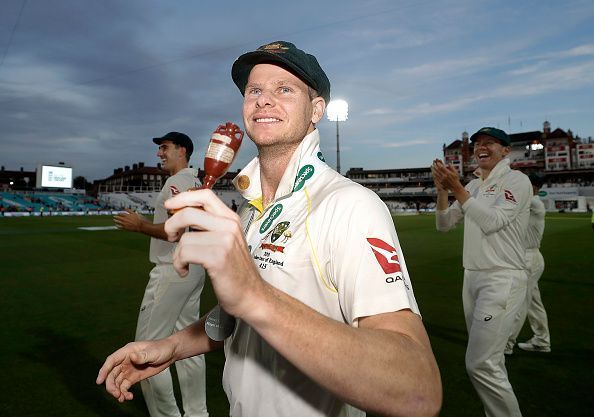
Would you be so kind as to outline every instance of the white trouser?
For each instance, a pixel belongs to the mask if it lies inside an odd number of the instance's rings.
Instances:
[[[550,337],[547,314],[541,298],[538,282],[544,270],[544,260],[542,255],[538,249],[527,249],[526,254],[528,280],[526,298],[517,316],[513,331],[508,342],[508,347],[513,348],[527,316],[534,336],[529,340],[536,345],[550,347]]]
[[[486,417],[521,417],[518,402],[511,386],[505,366],[504,349],[519,309],[525,297],[527,278],[525,270],[496,270],[482,271],[464,270],[463,305],[469,339],[466,354],[466,367],[468,375],[484,406]]]
[[[135,340],[152,340],[166,337],[184,328],[198,320],[200,307],[200,296],[204,285],[205,273],[201,267],[190,264],[190,272],[184,279],[178,275],[171,264],[156,265],[151,271],[149,279],[144,295],[139,314]],[[208,417],[205,389],[206,384],[204,354],[175,362],[178,377],[185,417]],[[181,417],[174,395],[171,372],[167,369],[156,375],[141,382],[142,391],[151,417]]]

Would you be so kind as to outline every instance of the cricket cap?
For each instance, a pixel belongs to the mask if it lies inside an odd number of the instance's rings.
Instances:
[[[250,72],[255,65],[263,63],[271,63],[282,67],[292,73],[316,91],[328,104],[330,100],[330,81],[314,56],[303,51],[290,42],[282,41],[277,41],[261,46],[257,50],[246,53],[237,58],[232,67],[232,78],[243,96]]]
[[[470,141],[473,142],[481,135],[486,135],[498,140],[503,146],[511,146],[511,140],[507,134],[503,130],[492,127],[483,127],[475,133],[470,137]]]
[[[170,132],[159,138],[153,138],[153,142],[158,145],[165,141],[170,141],[175,144],[185,148],[186,150],[186,154],[188,161],[193,151],[193,142],[186,134],[178,132]]]

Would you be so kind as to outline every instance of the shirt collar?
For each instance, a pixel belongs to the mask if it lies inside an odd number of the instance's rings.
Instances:
[[[495,165],[495,166],[491,171],[487,179],[488,180],[499,178],[509,171],[511,170],[510,165],[510,159],[507,157],[505,157]],[[482,179],[482,172],[480,168],[476,168],[478,169],[473,172],[476,176]]]
[[[303,158],[313,154],[319,150],[320,139],[318,130],[314,128],[314,131],[305,136],[293,154],[278,186],[275,196],[275,201],[292,193],[294,187],[296,176]],[[262,196],[260,176],[260,166],[259,157],[255,157],[233,180],[234,186],[244,198],[261,212],[266,208],[262,206]]]

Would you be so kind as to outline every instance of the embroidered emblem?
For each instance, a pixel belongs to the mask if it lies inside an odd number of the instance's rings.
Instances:
[[[283,232],[284,239],[280,242],[282,243],[286,243],[292,236],[292,232],[289,230],[287,230]]]
[[[248,176],[246,175],[241,175],[238,179],[237,183],[240,190],[246,190],[250,185],[250,180]]]
[[[271,234],[271,242],[274,242],[273,243],[277,240],[282,236],[284,236],[284,234],[287,230],[291,222],[287,221],[283,221],[285,222],[280,222],[273,230]]]
[[[263,46],[259,48],[261,50],[265,50],[269,52],[272,52],[281,53],[289,49],[289,48],[280,43],[272,43]]]

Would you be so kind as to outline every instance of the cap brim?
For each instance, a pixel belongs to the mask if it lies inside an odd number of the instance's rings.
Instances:
[[[245,88],[251,71],[254,66],[263,63],[273,63],[278,64],[294,74],[309,86],[315,89],[315,84],[308,74],[292,62],[286,59],[281,55],[259,50],[257,50],[240,56],[234,63],[232,67],[232,79],[240,90],[243,96],[245,93]]]
[[[156,144],[160,145],[162,142],[166,140],[167,139],[161,138],[153,138],[153,142]]]
[[[497,140],[501,145],[506,146],[511,146],[511,143],[507,143],[497,137],[492,135],[485,132],[477,132],[470,137],[470,142],[474,142],[478,136],[482,135],[490,137]]]

